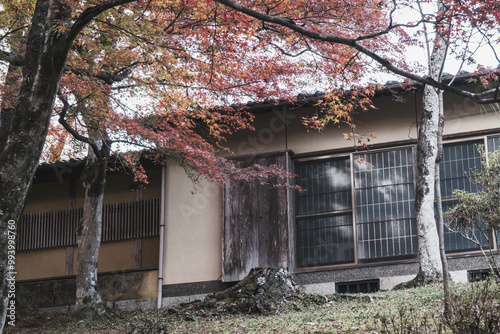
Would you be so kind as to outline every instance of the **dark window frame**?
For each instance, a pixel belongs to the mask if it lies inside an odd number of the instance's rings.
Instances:
[[[355,246],[354,251],[355,256],[354,261],[336,263],[307,267],[301,267],[297,261],[295,263],[295,268],[298,272],[319,269],[324,269],[363,264],[382,262],[412,261],[418,257],[418,244],[416,245],[417,249],[416,254],[390,256],[384,257],[360,259],[358,255],[358,230],[357,207],[358,203],[355,197],[355,182],[353,162],[354,158],[361,154],[365,154],[368,152],[347,152],[345,153],[335,154],[318,157],[314,157],[300,158],[293,161],[294,168],[297,163],[310,162],[308,163],[319,162],[329,159],[336,159],[340,158],[349,159],[351,163],[350,172],[352,200],[352,219],[354,242]],[[488,151],[491,151],[488,145],[493,137],[499,141],[495,144],[500,148],[500,134],[490,134],[486,135],[474,136],[445,141],[443,145],[466,142],[477,141],[481,141]],[[480,249],[470,249],[447,251],[447,256],[457,256],[479,254]],[[416,146],[415,144],[382,148],[370,151],[370,153],[385,152],[410,148],[415,152]],[[294,245],[296,261],[297,259],[297,241],[296,237],[297,231],[297,218],[301,218],[295,211],[294,216]],[[493,237],[493,251],[498,252],[498,248],[500,243],[500,235]],[[295,194],[294,208],[296,211],[297,198]],[[444,202],[453,200],[454,198],[442,200]],[[415,177],[415,172],[416,166],[413,166]],[[415,158],[413,154],[413,163]]]
[[[460,146],[462,147],[460,154],[456,153],[453,162],[465,164],[469,167],[460,171],[454,170],[453,173],[458,174],[452,178],[442,178],[443,173],[446,169],[445,165],[440,164],[441,190],[445,194],[441,201],[443,208],[443,212],[446,212],[448,206],[454,206],[457,202],[456,197],[450,194],[456,189],[462,188],[463,190],[472,191],[477,190],[476,185],[472,184],[467,178],[466,173],[478,167],[482,168],[482,160],[477,148],[481,145],[488,149],[487,144],[492,136],[482,136],[478,137],[463,138],[443,143],[443,161],[445,158],[445,147]],[[446,255],[462,254],[467,254],[481,252],[480,247],[465,238],[458,233],[452,231],[445,226],[444,230],[445,246]],[[450,180],[456,185],[460,185],[460,187],[451,187],[451,193],[443,185],[443,184]],[[469,157],[471,152],[475,161],[471,162],[472,159],[465,160],[464,155],[469,154]],[[497,250],[495,242],[493,242],[492,249]],[[480,235],[479,239],[485,242],[487,241]],[[495,239],[492,234],[490,238],[492,242]],[[451,245],[452,241],[455,246],[451,249]],[[468,145],[464,152],[463,146]]]
[[[417,233],[414,211],[415,168],[413,164],[414,146],[405,146],[355,154],[355,158],[362,160],[366,167],[362,167],[361,161],[357,166],[358,170],[354,169],[354,189],[355,199],[353,205],[356,211],[355,222],[357,234],[357,258],[360,263],[379,261],[385,261],[389,258],[398,258],[402,259],[416,257],[418,252]],[[401,177],[405,169],[407,177],[395,182],[383,182],[394,177],[394,171],[399,169],[402,174],[396,174],[396,178]],[[393,211],[398,212],[404,212],[403,216],[391,216]],[[367,172],[365,184],[358,177]],[[366,201],[359,200],[364,196],[359,194],[367,190]],[[382,175],[382,178],[375,179],[373,175]],[[364,206],[369,210],[362,214]],[[402,249],[406,250],[402,253],[398,251]],[[364,243],[365,249],[360,250]],[[406,163],[398,164],[402,160]],[[386,201],[388,196],[391,201]],[[373,212],[368,212],[371,207]],[[398,154],[400,159],[397,161]]]
[[[329,166],[333,169],[339,167],[348,169],[349,180],[340,181],[349,189],[342,189],[338,191],[331,191],[327,194],[334,196],[348,192],[347,198],[344,198],[345,202],[342,207],[325,209],[321,212],[312,212],[308,209],[300,209],[304,198],[324,195],[325,193],[316,193],[316,190],[320,188],[324,191],[327,186],[310,184],[312,187],[311,195],[303,195],[306,193],[295,194],[294,236],[295,262],[297,268],[310,268],[350,264],[354,264],[356,259],[354,226],[353,222],[352,175],[351,173],[352,165],[350,156],[341,155],[319,159],[300,161],[295,161],[294,166],[294,173],[297,174],[299,168],[303,167],[307,168],[308,165],[320,165],[324,166],[312,170],[317,172],[321,169],[326,172],[322,175],[318,175],[317,179],[328,178],[329,176],[325,166]],[[352,237],[352,243],[347,242],[343,250],[345,257],[340,259],[337,252],[339,249],[332,246],[336,244],[334,239],[344,238],[343,234],[347,234],[347,238]],[[325,225],[306,228],[301,225],[309,224],[317,224],[316,223]],[[314,246],[310,247],[311,241],[322,239],[322,241]],[[342,216],[348,221],[340,224],[338,221]],[[339,166],[335,165],[337,162]],[[322,218],[324,222],[320,221]]]

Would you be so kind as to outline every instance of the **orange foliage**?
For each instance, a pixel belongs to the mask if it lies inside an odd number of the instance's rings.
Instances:
[[[65,13],[50,29],[52,36],[69,34],[82,17],[91,13],[90,9],[109,4],[109,8],[86,24],[76,37],[66,62],[67,69],[61,80],[59,96],[61,103],[56,104],[55,117],[62,112],[76,132],[85,136],[89,128],[106,130],[115,148],[121,147],[155,149],[149,155],[160,163],[172,159],[212,180],[226,182],[229,178],[270,177],[277,175],[274,168],[253,167],[243,172],[235,170],[231,162],[220,157],[227,136],[241,129],[250,129],[253,116],[237,108],[216,108],[265,98],[291,99],[300,92],[319,89],[327,92],[318,104],[322,113],[303,121],[315,129],[322,129],[328,122],[352,124],[353,111],[372,108],[371,99],[379,87],[375,85],[360,85],[371,70],[377,70],[368,51],[406,71],[411,69],[400,56],[406,45],[417,44],[416,39],[391,17],[396,7],[412,6],[412,1],[366,0],[245,0],[235,3],[282,21],[262,20],[226,6],[227,1],[197,0],[113,0],[99,2],[86,0],[57,0],[52,8],[54,15]],[[2,47],[22,57],[25,39],[31,23],[35,0],[10,0],[1,2],[4,9],[0,15],[0,25],[5,33],[1,40]],[[497,2],[472,0],[450,1],[450,11],[446,15],[466,13],[456,18],[456,23],[498,19],[498,11],[489,10],[485,3],[498,7]],[[50,130],[47,159],[52,160],[61,155],[67,138],[59,126],[53,125]],[[15,101],[15,87],[19,84],[20,70],[9,72],[14,79],[2,86],[3,106]],[[88,122],[82,124],[82,114]]]

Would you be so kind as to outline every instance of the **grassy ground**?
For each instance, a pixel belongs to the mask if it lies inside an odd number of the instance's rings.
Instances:
[[[424,333],[438,333],[436,324],[440,322],[442,310],[442,286],[428,286],[402,291],[380,292],[367,295],[329,296],[317,296],[313,298],[295,299],[293,303],[275,315],[246,315],[242,314],[232,315],[211,314],[206,316],[181,313],[176,314],[154,311],[138,311],[130,313],[122,312],[115,314],[112,319],[89,323],[75,320],[68,314],[43,314],[32,312],[18,316],[15,328],[6,324],[5,333],[141,333],[204,333],[396,333],[392,329],[392,323],[405,322],[405,327],[412,326],[417,322],[422,326],[426,327]]]

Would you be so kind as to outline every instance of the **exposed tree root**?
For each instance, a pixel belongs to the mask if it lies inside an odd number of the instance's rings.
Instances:
[[[168,311],[175,313],[180,313],[193,312],[198,315],[218,313],[251,313],[270,314],[279,311],[282,307],[288,303],[287,299],[296,293],[296,287],[292,276],[285,269],[257,268],[253,268],[248,275],[233,287],[206,297],[204,300],[181,305]]]
[[[96,303],[90,303],[78,309],[73,312],[73,317],[76,319],[90,322],[109,319],[113,316],[112,310],[103,302],[98,302]]]
[[[419,267],[419,271],[416,276],[416,277],[406,282],[401,283],[397,285],[392,289],[394,290],[400,290],[414,288],[429,284],[442,282],[442,280],[433,280],[426,278],[422,270]]]

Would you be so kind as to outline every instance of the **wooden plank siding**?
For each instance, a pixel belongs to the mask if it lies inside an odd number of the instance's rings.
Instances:
[[[227,282],[240,280],[246,276],[252,268],[261,267],[288,268],[291,260],[289,250],[289,220],[288,207],[289,189],[283,187],[277,188],[262,184],[257,181],[248,182],[234,181],[224,185],[224,221],[223,244],[223,281]],[[241,168],[255,163],[265,166],[276,164],[285,171],[291,164],[288,154],[283,152],[278,155],[254,158],[237,163]]]
[[[76,232],[78,223],[83,215],[83,208],[71,208],[63,210],[29,213],[22,216],[18,228],[17,249],[18,251],[69,246],[73,246],[77,244]],[[146,200],[122,203],[114,203],[103,206],[102,242],[157,236],[159,232],[160,199]]]

